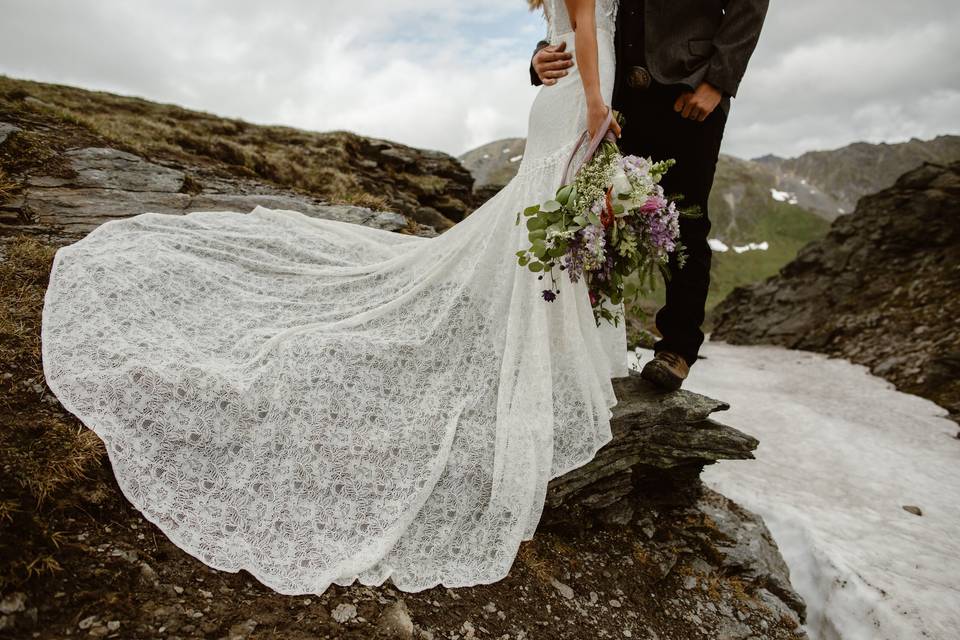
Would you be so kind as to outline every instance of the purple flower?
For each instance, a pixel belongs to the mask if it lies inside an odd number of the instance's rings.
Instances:
[[[550,302],[554,301],[556,298],[556,293],[550,289],[542,290],[542,296],[545,301]]]

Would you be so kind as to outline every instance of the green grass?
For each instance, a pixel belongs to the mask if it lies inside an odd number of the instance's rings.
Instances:
[[[755,242],[768,241],[770,245],[767,251],[757,250],[737,254],[732,250],[722,253],[714,252],[711,274],[711,285],[707,303],[708,311],[720,302],[736,287],[765,280],[776,273],[795,257],[800,248],[809,242],[823,237],[829,228],[829,222],[802,208],[784,203],[773,202],[765,214],[759,217],[754,228]]]

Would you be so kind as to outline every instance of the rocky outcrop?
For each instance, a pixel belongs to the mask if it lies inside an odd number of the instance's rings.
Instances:
[[[685,391],[668,394],[659,393],[634,372],[628,377],[614,380],[615,389],[620,402],[615,406],[612,421],[613,440],[586,465],[552,481],[548,491],[546,520],[577,522],[591,516],[617,523],[630,521],[636,500],[626,499],[632,495],[641,502],[655,503],[666,498],[676,504],[690,501],[701,489],[699,476],[704,466],[725,459],[751,459],[758,443],[754,438],[712,420],[710,414],[729,408],[726,404],[701,395]]]
[[[955,419],[960,418],[960,313],[960,162],[948,166],[927,164],[902,176],[893,187],[861,199],[854,213],[837,218],[824,240],[807,245],[778,275],[762,283],[737,289],[715,309],[713,338],[739,344],[770,343],[836,355],[869,367],[874,374],[887,378],[906,391],[927,397],[949,409]]]

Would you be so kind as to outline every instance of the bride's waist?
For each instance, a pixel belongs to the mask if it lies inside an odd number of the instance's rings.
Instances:
[[[615,36],[614,31],[604,27],[598,26],[596,31],[597,35],[598,50],[602,51],[606,49],[613,51],[615,46]],[[556,34],[550,38],[550,44],[554,45],[566,42],[566,51],[572,51],[576,48],[575,35],[575,31],[571,30]]]

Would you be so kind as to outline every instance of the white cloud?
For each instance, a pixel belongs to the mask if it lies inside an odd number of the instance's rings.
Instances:
[[[537,90],[529,85],[527,70],[528,55],[542,32],[539,17],[529,14],[521,0],[488,0],[482,4],[450,3],[444,0],[326,0],[322,2],[287,0],[267,4],[250,0],[152,3],[115,0],[65,2],[0,0],[0,68],[0,72],[19,77],[66,83],[136,95],[263,123],[278,123],[316,130],[346,129],[455,153],[497,138],[525,135],[527,113]]]
[[[960,42],[954,36],[960,28],[960,5],[954,2],[927,0],[909,5],[883,0],[850,2],[842,13],[837,5],[819,0],[801,3],[772,3],[761,40],[733,106],[725,137],[724,151],[745,158],[772,152],[789,157],[813,149],[833,148],[855,141],[895,141],[960,132],[960,67],[953,62],[960,58]]]

